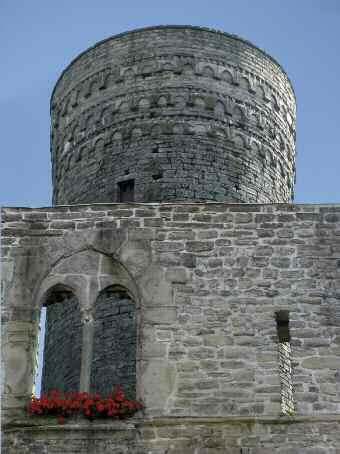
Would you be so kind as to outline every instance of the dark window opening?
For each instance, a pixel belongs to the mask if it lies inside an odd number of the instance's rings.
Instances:
[[[279,341],[280,342],[290,342],[289,321],[289,312],[287,311],[280,311],[276,313],[277,330]]]
[[[281,386],[281,410],[284,415],[293,415],[295,411],[294,405],[293,392],[292,367],[290,338],[289,321],[289,311],[278,311],[276,314],[276,318],[278,341],[279,365],[279,370]]]
[[[130,202],[134,201],[134,188],[135,184],[133,179],[125,181],[123,181],[118,183],[118,201],[121,202]]]
[[[109,287],[101,292],[96,301],[95,306],[95,321],[93,351],[91,369],[90,388],[91,392],[98,392],[104,395],[110,394],[117,384],[122,385],[128,398],[135,398],[136,392],[136,363],[137,321],[135,304],[125,290]]]
[[[82,329],[80,307],[77,298],[72,292],[65,288],[60,288],[56,286],[50,292],[46,299],[44,313],[42,310],[42,318],[45,314],[46,322],[41,321],[41,329],[44,336],[44,345],[40,339],[40,349],[39,353],[40,359],[38,370],[42,376],[41,383],[37,382],[36,391],[38,394],[41,387],[41,393],[46,393],[53,389],[58,389],[63,392],[75,391],[79,391],[80,381],[81,358],[82,342]]]

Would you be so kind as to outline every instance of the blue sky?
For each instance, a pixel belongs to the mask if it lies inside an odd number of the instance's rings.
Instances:
[[[293,83],[297,97],[297,169],[296,202],[340,203],[339,170],[340,166],[339,127],[340,89],[339,81],[340,65],[340,0],[212,0],[208,1],[194,0],[151,1],[79,0],[34,0],[30,1],[0,0],[0,42],[2,43],[0,81],[1,164],[0,169],[0,204],[10,206],[47,206],[51,204],[51,176],[49,142],[49,99],[54,85],[61,72],[76,55],[96,42],[116,33],[143,26],[165,24],[187,24],[207,26],[240,35],[267,51],[282,64]]]

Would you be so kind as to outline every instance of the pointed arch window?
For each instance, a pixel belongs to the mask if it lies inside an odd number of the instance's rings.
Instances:
[[[35,385],[36,393],[46,393],[50,390],[55,389],[62,391],[78,391],[80,383],[81,357],[82,343],[82,329],[80,309],[78,300],[71,290],[61,285],[56,285],[48,292],[41,310],[40,324],[40,342],[38,356],[38,374]],[[41,383],[39,383],[40,379],[39,375],[41,375]],[[43,344],[41,341],[44,338]]]
[[[99,295],[95,303],[94,314],[94,327],[93,348],[91,365],[90,388],[90,392],[98,392],[105,395],[110,393],[115,385],[119,384],[123,386],[126,394],[129,398],[135,398],[136,392],[136,350],[137,332],[136,309],[135,303],[124,288],[110,286],[102,291]]]

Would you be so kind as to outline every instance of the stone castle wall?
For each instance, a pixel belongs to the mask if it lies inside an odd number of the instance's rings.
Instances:
[[[340,205],[267,204],[292,201],[295,176],[295,99],[292,86],[281,66],[263,51],[233,35],[192,26],[162,26],[131,31],[102,41],[78,56],[61,75],[51,99],[52,134],[51,139],[54,208],[5,208],[1,210],[2,230],[1,247],[3,300],[2,311],[2,382],[3,450],[9,454],[51,453],[210,454],[340,454]],[[24,410],[33,390],[36,367],[39,317],[42,305],[47,307],[43,388],[108,392],[117,381],[146,405],[143,411],[127,422],[74,419],[59,427],[52,418],[28,417]],[[115,203],[132,199],[137,203]]]
[[[3,359],[6,371],[3,402],[6,427],[7,452],[12,453],[25,442],[25,452],[33,452],[43,441],[48,453],[62,448],[67,441],[69,452],[85,452],[91,446],[103,451],[163,453],[168,452],[195,453],[339,453],[340,379],[340,207],[325,205],[263,205],[206,203],[182,204],[103,204],[40,209],[7,208],[2,210],[3,230],[2,247],[4,299],[3,312]],[[51,422],[24,418],[22,410],[31,392],[39,310],[51,288],[62,285],[72,288],[79,301],[83,328],[82,362],[80,374],[80,388],[90,385],[94,306],[102,290],[118,284],[127,290],[136,306],[137,322],[136,375],[137,397],[145,402],[145,413],[120,428],[112,422],[107,427],[82,425],[81,421],[55,428]],[[278,340],[276,317],[279,312],[289,312],[293,391],[295,414],[289,417],[281,417],[281,390]]]
[[[274,202],[288,202],[292,200],[295,175],[295,101],[292,86],[280,65],[251,43],[229,34],[191,26],[163,26],[138,30],[122,34],[103,41],[81,54],[63,73],[56,86],[51,101],[52,130],[51,143],[54,196],[54,204],[105,202],[120,202],[119,183],[134,180],[136,202],[178,200],[200,200],[261,203]]]

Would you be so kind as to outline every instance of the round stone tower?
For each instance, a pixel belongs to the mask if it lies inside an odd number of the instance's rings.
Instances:
[[[51,99],[52,135],[53,203],[58,204],[104,202],[215,201],[259,203],[292,202],[295,173],[295,99],[292,86],[282,67],[271,57],[251,43],[233,35],[204,28],[188,26],[156,26],[132,31],[114,36],[98,43],[78,56],[65,70],[56,85]]]

